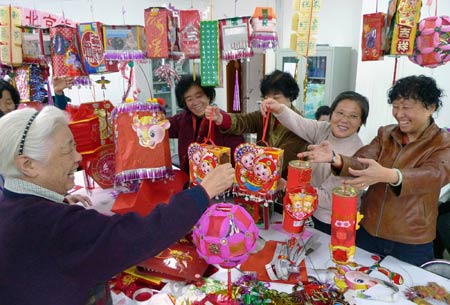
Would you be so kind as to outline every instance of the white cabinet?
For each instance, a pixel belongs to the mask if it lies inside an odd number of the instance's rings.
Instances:
[[[316,54],[308,57],[308,65],[306,65],[306,57],[302,56],[297,60],[295,52],[289,49],[280,50],[277,55],[277,69],[293,73],[297,72],[298,83],[300,88],[300,93],[295,105],[304,112],[305,117],[314,119],[314,114],[317,108],[323,105],[330,105],[338,94],[344,91],[352,90],[350,81],[351,65],[351,47],[346,47],[317,46]],[[303,91],[306,68],[308,71],[308,81],[307,88],[306,103],[303,102],[304,95]],[[296,65],[298,60],[298,66]]]

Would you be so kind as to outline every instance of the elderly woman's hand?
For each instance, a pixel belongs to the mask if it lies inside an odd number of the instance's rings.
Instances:
[[[205,176],[201,183],[201,184],[208,194],[210,198],[212,198],[228,189],[232,184],[234,180],[235,174],[234,169],[229,162],[225,164],[220,164],[209,173]]]
[[[279,102],[272,98],[265,98],[261,103],[260,107],[260,111],[264,117],[266,116],[269,111],[274,113],[275,114],[281,114],[283,110],[283,104],[279,103]]]
[[[218,107],[214,106],[208,105],[205,110],[205,116],[208,120],[212,120],[213,121],[218,125],[220,125],[221,124],[223,120],[223,116]]]
[[[69,195],[65,196],[65,198],[71,206],[72,205],[80,203],[85,207],[93,206],[90,198],[86,196],[78,194],[74,194],[76,195]]]

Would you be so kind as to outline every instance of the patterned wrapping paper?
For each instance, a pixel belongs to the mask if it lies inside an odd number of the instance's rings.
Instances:
[[[162,180],[173,176],[172,164],[170,151],[168,130],[170,126],[170,122],[166,118],[164,108],[157,101],[145,102],[135,101],[137,102],[122,103],[114,109],[112,116],[113,120],[114,134],[116,153],[116,166],[115,189],[119,192],[135,191],[135,183],[142,179]],[[126,185],[131,182],[130,186]]]
[[[58,25],[50,28],[51,48],[51,58],[52,62],[53,76],[71,76],[75,78],[75,84],[84,85],[90,84],[90,81],[82,63],[78,46],[77,30],[74,28],[62,25]]]
[[[20,8],[9,6],[0,6],[0,62],[6,65],[15,66],[20,66],[22,63],[22,31],[20,27],[21,23],[21,12]]]
[[[391,55],[412,55],[413,53],[414,43],[417,31],[417,25],[420,19],[420,16],[422,4],[422,0],[390,0],[386,22],[386,28],[387,30],[385,48],[385,53]]]
[[[231,160],[231,149],[228,147],[217,146],[209,144],[198,143],[194,143],[190,144],[188,148],[189,169],[190,183],[192,186],[199,185],[202,181],[206,174],[210,172],[220,164],[229,163]]]
[[[49,73],[49,69],[47,66],[29,65],[24,65],[15,69],[15,81],[17,89],[19,92],[22,102],[26,102],[33,101],[41,103],[47,96],[46,84]]]
[[[213,21],[201,21],[200,26],[200,47],[201,69],[201,86],[221,86],[221,69],[219,49],[219,25],[218,21],[211,20]]]
[[[124,61],[144,59],[146,51],[146,40],[143,26],[135,25],[103,25],[102,29],[103,33],[103,43],[105,51],[104,58],[105,60],[120,61]]]
[[[180,49],[182,53],[184,53],[185,57],[189,59],[193,59],[200,58],[200,11],[192,9],[190,10],[180,10],[179,13],[180,24],[179,27]]]
[[[219,20],[220,37],[221,47],[221,58],[224,60],[232,60],[249,58],[253,56],[253,52],[250,46],[249,38],[250,34],[249,23],[249,16],[245,16],[243,17],[236,17],[224,19]]]
[[[320,4],[320,0],[295,0],[293,3],[293,7],[295,11],[292,18],[291,28],[293,32],[291,35],[290,48],[295,51],[299,55],[303,55],[303,56],[316,54],[316,36],[318,32]]]
[[[98,22],[91,22],[89,23],[81,23],[77,25],[78,34],[80,43],[81,57],[84,67],[88,74],[99,73],[107,72],[107,68],[105,64],[104,57],[104,52],[102,34],[102,24]]]
[[[174,52],[179,52],[176,24],[172,11],[162,7],[151,7],[144,10],[145,27],[145,31],[147,46],[147,58],[168,58],[174,56]]]
[[[384,35],[384,29],[386,14],[381,12],[370,14],[363,14],[363,25],[361,45],[362,51],[362,61],[379,60],[383,58],[383,44],[385,40]]]

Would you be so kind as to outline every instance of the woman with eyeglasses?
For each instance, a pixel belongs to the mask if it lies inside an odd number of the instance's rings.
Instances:
[[[339,94],[335,99],[331,106],[331,114],[330,121],[318,121],[305,118],[290,109],[284,105],[277,102],[270,98],[264,100],[260,107],[261,112],[265,115],[270,111],[284,126],[306,141],[315,144],[321,143],[323,141],[329,141],[335,152],[345,154],[354,154],[363,144],[358,134],[360,127],[366,123],[369,111],[369,104],[367,98],[353,91],[347,91]],[[311,185],[317,190],[318,196],[318,207],[312,218],[315,228],[330,235],[331,233],[331,214],[332,204],[331,200],[333,188],[342,184],[343,178],[332,175],[330,164],[322,163],[312,164],[312,176]]]
[[[392,105],[392,115],[398,123],[380,127],[376,136],[369,144],[361,148],[354,154],[346,154],[336,153],[335,147],[326,142],[309,146],[308,151],[301,154],[313,162],[331,162],[335,173],[341,176],[350,176],[354,178],[346,182],[358,189],[368,188],[361,201],[361,211],[364,216],[356,237],[356,245],[366,250],[383,256],[390,255],[409,263],[419,266],[433,258],[433,241],[436,235],[436,225],[438,214],[438,202],[441,188],[450,182],[450,134],[435,123],[432,115],[442,107],[442,90],[438,88],[435,80],[427,75],[405,77],[396,81],[388,94],[388,103]]]

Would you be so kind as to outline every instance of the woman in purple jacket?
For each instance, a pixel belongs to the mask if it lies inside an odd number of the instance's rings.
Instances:
[[[176,86],[175,90],[178,107],[184,109],[179,113],[174,115],[168,119],[171,125],[169,131],[170,138],[178,138],[178,145],[179,165],[182,170],[189,174],[189,166],[187,150],[189,145],[194,142],[202,143],[208,134],[209,122],[204,116],[206,107],[213,103],[216,94],[214,87],[210,87],[202,86],[200,77],[198,76],[194,79],[193,75],[187,75],[182,77]],[[220,129],[216,124],[212,124],[214,131],[214,143],[219,146],[231,147],[232,157],[236,147],[240,144],[244,142],[244,138],[240,135],[222,134]]]

